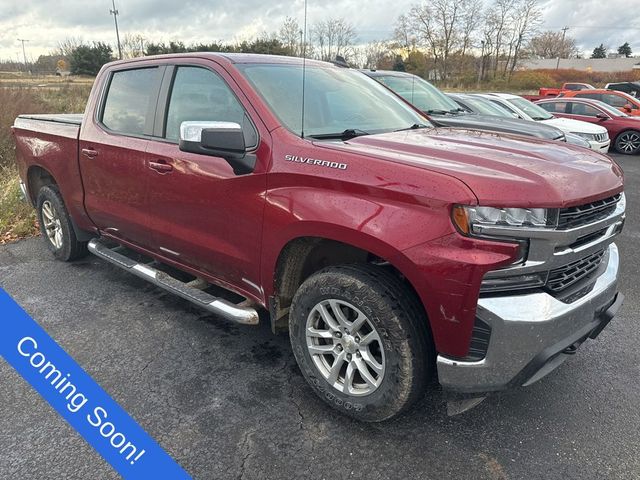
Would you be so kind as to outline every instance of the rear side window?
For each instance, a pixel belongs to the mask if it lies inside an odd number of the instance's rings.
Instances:
[[[546,102],[542,103],[536,104],[545,110],[552,113],[566,113],[566,102]]]
[[[623,107],[629,103],[626,98],[623,97],[618,95],[612,94],[604,94],[602,95],[603,99],[602,100],[606,103],[612,106],[617,107]]]
[[[571,113],[575,115],[581,115],[585,116],[596,117],[597,115],[602,113],[597,109],[589,105],[582,103],[575,102],[571,102]]]
[[[209,121],[232,122],[243,125],[245,117],[244,109],[224,80],[215,73],[205,68],[189,66],[185,67],[178,67],[173,83],[166,120],[166,138],[175,141],[179,140],[179,131],[181,123],[187,121]]]
[[[139,135],[144,135],[147,118],[152,118],[157,98],[153,87],[158,71],[157,67],[114,72],[112,75],[103,109],[101,121],[108,129],[124,134]]]

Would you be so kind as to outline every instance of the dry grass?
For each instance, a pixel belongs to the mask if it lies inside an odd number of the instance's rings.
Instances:
[[[10,128],[17,116],[24,113],[82,113],[91,88],[91,83],[74,84],[67,82],[60,82],[57,86],[33,87],[34,82],[25,82],[25,86],[5,88],[0,81],[0,244],[37,234],[38,230],[34,212],[29,204],[21,200],[17,170],[15,163],[14,143]]]

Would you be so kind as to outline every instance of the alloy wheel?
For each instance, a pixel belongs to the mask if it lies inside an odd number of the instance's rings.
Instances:
[[[381,339],[374,326],[365,314],[352,304],[343,300],[329,299],[322,301],[312,308],[306,323],[306,341],[308,352],[319,372],[329,384],[339,391],[351,395],[370,395],[381,385],[385,372],[385,356]]]
[[[46,234],[49,240],[56,249],[62,248],[63,242],[63,234],[60,219],[55,208],[49,200],[45,200],[42,204],[41,210],[42,214],[42,218]]]
[[[622,134],[620,138],[617,143],[618,148],[623,152],[627,154],[637,152],[640,148],[640,134],[636,132],[627,132]]]

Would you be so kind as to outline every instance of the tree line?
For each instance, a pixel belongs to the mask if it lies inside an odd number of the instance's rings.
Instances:
[[[542,10],[537,0],[492,0],[489,4],[479,0],[432,0],[415,4],[406,12],[400,14],[392,25],[393,33],[388,38],[366,43],[359,42],[354,24],[343,18],[331,18],[312,24],[305,36],[299,21],[289,16],[276,31],[262,34],[253,39],[239,42],[184,43],[178,40],[166,42],[150,41],[141,35],[128,34],[123,37],[121,45],[124,58],[161,54],[206,51],[252,53],[303,56],[332,62],[337,56],[343,57],[350,65],[361,68],[391,69],[408,71],[432,80],[447,83],[461,79],[467,82],[510,78],[522,60],[529,58],[576,58],[580,53],[574,39],[564,31],[542,31]],[[59,44],[56,53],[69,59],[72,74],[95,75],[101,66],[114,57],[112,47],[102,42],[86,44],[78,39],[70,38]],[[592,58],[605,58],[609,51],[603,44],[593,50]],[[627,57],[632,55],[630,44],[626,42],[618,48],[618,53]]]

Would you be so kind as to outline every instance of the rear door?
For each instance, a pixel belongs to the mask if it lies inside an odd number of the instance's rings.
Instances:
[[[104,234],[147,248],[153,247],[147,224],[148,212],[148,185],[151,172],[146,152],[148,140],[152,133],[158,94],[165,67],[156,65],[142,68],[130,68],[110,71],[107,76],[99,99],[94,99],[88,111],[95,111],[95,115],[88,115],[82,127],[79,144],[79,154],[85,197],[85,208],[90,218]]]
[[[195,59],[169,67],[163,86],[156,125],[156,138],[149,143],[147,151],[149,161],[167,164],[167,172],[155,172],[150,179],[148,221],[154,233],[157,245],[167,259],[196,270],[217,279],[218,283],[242,286],[243,292],[261,298],[259,271],[260,248],[266,185],[265,167],[270,160],[269,133],[257,122],[250,121],[247,111],[250,106],[247,100],[228,74],[213,62]],[[249,154],[257,156],[256,171],[245,175],[236,175],[225,159],[213,156],[182,152],[178,146],[180,124],[186,121],[214,121],[233,122],[242,125]]]
[[[568,101],[567,104],[567,113],[570,113],[570,117],[574,119],[596,124],[600,124],[602,121],[602,119],[597,117],[598,114],[606,114],[597,108],[592,106],[585,103],[577,102],[572,102]]]

